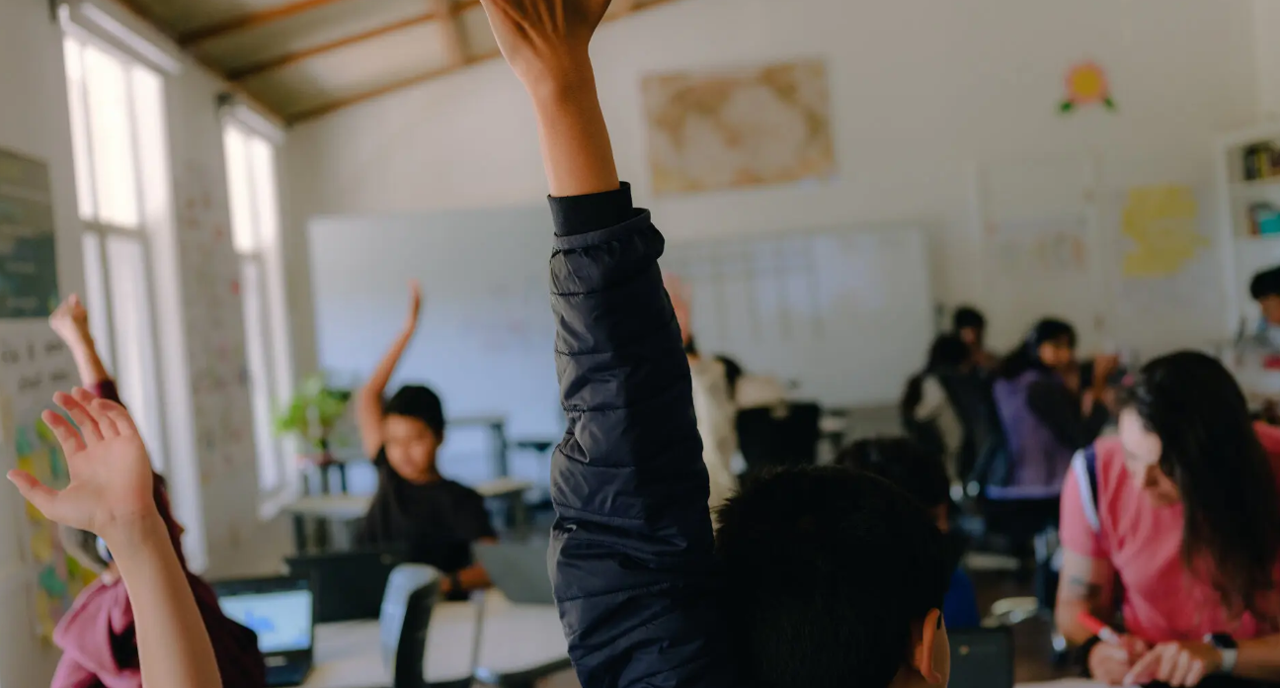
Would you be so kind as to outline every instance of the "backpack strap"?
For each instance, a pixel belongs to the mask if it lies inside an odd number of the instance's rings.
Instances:
[[[1097,466],[1097,456],[1095,447],[1091,445],[1078,451],[1074,456],[1071,463],[1071,471],[1078,484],[1083,511],[1088,522],[1093,532],[1098,534],[1101,530],[1101,526],[1099,512],[1097,506],[1098,487]]]

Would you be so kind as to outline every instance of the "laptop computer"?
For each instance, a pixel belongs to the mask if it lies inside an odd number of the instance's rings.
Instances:
[[[352,552],[301,555],[286,559],[290,576],[310,579],[316,596],[316,623],[325,623],[378,618],[388,577],[393,569],[405,560],[399,553],[392,551],[362,551]]]
[[[948,630],[951,652],[951,671],[949,688],[1012,688],[1015,684],[1013,640],[1011,630],[1005,626],[1000,628]]]
[[[313,667],[314,613],[315,600],[308,580],[304,578],[268,578],[217,583],[213,586],[222,610],[227,617],[255,631],[257,635],[259,648],[265,658],[267,687],[300,686],[305,682]]]
[[[474,551],[476,559],[481,563],[494,585],[513,603],[550,605],[555,603],[552,586],[548,571],[547,554],[548,542],[535,540],[530,542],[514,543],[476,544]]]

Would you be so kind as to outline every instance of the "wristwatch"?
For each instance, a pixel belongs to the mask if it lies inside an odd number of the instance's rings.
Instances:
[[[1209,634],[1204,640],[1219,650],[1222,658],[1221,665],[1217,673],[1225,675],[1233,674],[1238,658],[1238,642],[1228,634]]]

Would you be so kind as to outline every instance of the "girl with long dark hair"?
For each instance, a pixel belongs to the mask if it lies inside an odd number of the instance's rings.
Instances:
[[[1194,686],[1210,675],[1227,674],[1259,681],[1280,682],[1280,598],[1277,594],[1280,523],[1276,476],[1280,475],[1280,430],[1251,422],[1243,393],[1225,367],[1208,355],[1186,352],[1159,358],[1144,367],[1121,403],[1118,437],[1101,440],[1075,458],[1063,493],[1061,531],[1065,554],[1057,606],[1058,626],[1068,639],[1083,645],[1082,657],[1093,676],[1110,684],[1137,685],[1157,681],[1173,686]],[[1113,617],[1116,575],[1124,582],[1123,618],[1127,634],[1122,645],[1099,644],[1079,621],[1081,611],[1106,619]]]

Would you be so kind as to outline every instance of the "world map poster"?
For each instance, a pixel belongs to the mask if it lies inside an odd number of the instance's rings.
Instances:
[[[642,85],[649,137],[649,155],[654,192],[659,195],[685,193],[826,179],[835,175],[836,164],[830,112],[830,93],[825,63],[817,59],[753,68],[713,72],[660,74],[646,77]]]

